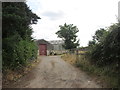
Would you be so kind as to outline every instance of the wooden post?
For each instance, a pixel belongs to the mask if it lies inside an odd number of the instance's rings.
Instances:
[[[77,62],[79,58],[78,49],[76,49],[76,60]]]

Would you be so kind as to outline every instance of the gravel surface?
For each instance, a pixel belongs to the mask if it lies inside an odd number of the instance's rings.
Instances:
[[[15,82],[8,86],[10,89],[10,87],[13,88],[101,88],[101,87],[98,83],[94,81],[95,80],[84,72],[77,68],[73,66],[68,63],[67,63],[63,60],[62,60],[60,56],[41,56],[40,58],[41,60],[39,64],[31,71],[26,75],[24,76],[16,82]]]

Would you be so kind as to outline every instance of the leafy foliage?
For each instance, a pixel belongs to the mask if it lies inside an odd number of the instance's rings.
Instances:
[[[95,37],[100,36],[98,39],[95,39],[99,41],[98,42],[94,44],[94,45],[90,47],[91,49],[91,57],[93,61],[94,59],[94,62],[98,65],[103,66],[111,64],[116,63],[117,66],[118,60],[120,60],[120,52],[119,54],[120,48],[120,24],[118,23],[119,24],[115,24],[111,26],[110,25],[109,31],[105,31],[101,30],[102,33],[104,33],[103,36],[100,32],[100,34],[96,34]],[[99,32],[101,31],[96,31],[96,33]],[[113,27],[114,25],[114,29]]]
[[[90,40],[88,45],[91,46],[95,46],[93,45],[103,42],[105,38],[109,32],[103,28],[101,28],[96,31],[94,36],[93,37],[92,41],[91,42]]]
[[[59,36],[57,37],[59,37],[63,39],[64,41],[64,45],[62,46],[66,49],[72,49],[77,47],[78,45],[79,47],[79,39],[78,42],[76,38],[77,38],[76,32],[77,33],[79,31],[77,27],[76,26],[72,26],[74,25],[72,24],[67,25],[65,22],[64,26],[60,25],[59,28],[60,26],[60,30],[55,33]]]
[[[89,43],[89,49],[90,49],[88,54],[90,57],[90,62],[92,62],[92,64],[98,67],[105,68],[109,70],[106,70],[106,75],[110,78],[115,77],[115,82],[119,82],[120,80],[119,75],[120,77],[120,70],[119,72],[120,65],[119,67],[120,57],[120,23],[117,23],[112,25],[108,28],[108,32],[106,29],[106,31],[102,30],[101,31],[97,31],[95,32],[99,34],[94,34],[96,35],[94,36],[99,38],[95,40],[99,40],[93,44]],[[120,85],[118,83],[114,83],[114,85],[112,86],[119,87]],[[93,43],[95,41],[94,37],[93,39]],[[100,33],[97,32],[102,32],[102,34]]]
[[[2,38],[3,38],[2,42],[3,46],[2,48],[3,58],[3,70],[6,69],[17,69],[26,65],[28,61],[29,60],[37,57],[37,47],[33,40],[31,36],[33,31],[32,32],[32,28],[29,26],[32,24],[36,24],[39,18],[38,16],[31,11],[25,2],[4,2],[3,4],[2,2],[3,11],[2,9],[3,14],[2,15],[2,25],[3,29],[2,34],[3,34]]]
[[[84,70],[88,72],[90,72],[90,74],[100,75],[98,76],[106,81],[105,82],[108,84],[108,87],[113,88],[113,87],[116,88],[120,88],[120,69],[119,71],[120,65],[119,66],[120,58],[120,23],[117,23],[112,25],[106,29],[100,29],[95,32],[95,35],[94,35],[92,40],[90,42],[89,40],[88,46],[88,50],[86,55],[84,56],[80,56],[76,63],[77,66]]]
[[[108,33],[104,28],[100,28],[100,29],[96,31],[94,37],[93,35],[93,40],[95,40],[97,44],[98,43],[102,42]]]
[[[2,4],[3,9],[2,11],[3,15],[2,13],[2,19],[3,33],[2,31],[3,35],[3,38],[5,38],[17,33],[24,39],[25,39],[26,35],[30,37],[31,37],[32,31],[29,25],[33,24],[37,24],[35,23],[39,20],[36,19],[40,19],[36,14],[32,13],[32,12],[27,5],[28,4],[26,4],[23,2],[5,2],[3,3]]]

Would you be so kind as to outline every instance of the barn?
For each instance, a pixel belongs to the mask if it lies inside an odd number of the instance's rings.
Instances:
[[[52,44],[47,41],[43,39],[38,39],[40,40],[36,40],[37,46],[38,44],[38,50],[39,48],[38,53],[40,55],[49,55],[49,53],[52,49],[53,51],[53,47],[54,48]]]

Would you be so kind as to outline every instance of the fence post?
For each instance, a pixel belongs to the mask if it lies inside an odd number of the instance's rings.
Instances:
[[[79,58],[78,49],[76,49],[76,62]]]

